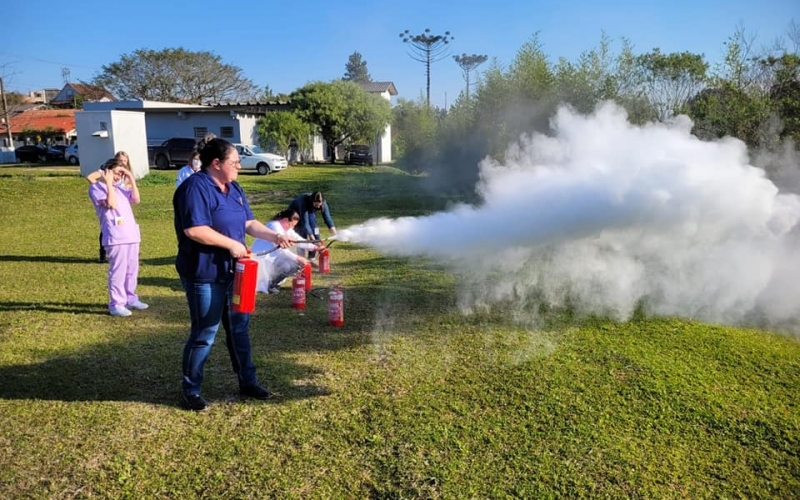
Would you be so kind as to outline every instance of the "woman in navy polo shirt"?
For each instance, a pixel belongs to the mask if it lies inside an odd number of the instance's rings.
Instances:
[[[238,377],[241,396],[270,400],[273,395],[258,383],[252,358],[249,334],[250,315],[235,312],[230,308],[233,282],[233,259],[244,257],[247,253],[245,234],[274,242],[281,247],[291,246],[291,240],[265,226],[254,217],[242,188],[235,180],[241,167],[238,153],[233,145],[224,139],[212,138],[198,143],[202,169],[184,181],[173,195],[174,222],[178,245],[176,267],[187,297],[191,319],[191,331],[183,351],[183,366],[182,401],[189,410],[202,411],[208,406],[200,393],[203,376],[203,369],[221,322],[226,334],[226,343],[234,370]]]

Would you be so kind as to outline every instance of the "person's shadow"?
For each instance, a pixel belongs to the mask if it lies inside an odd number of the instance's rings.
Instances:
[[[130,321],[131,329],[119,326],[128,319],[108,316],[109,328],[119,332],[111,342],[93,344],[81,350],[66,352],[38,361],[0,366],[0,399],[34,399],[64,401],[133,401],[171,406],[177,406],[180,400],[182,351],[189,330],[188,313],[177,308],[185,308],[185,299],[181,297],[162,297],[158,303],[152,303],[150,309],[133,313],[139,315],[161,315],[164,326],[153,332],[151,321]],[[312,384],[320,371],[314,367],[299,364],[278,352],[259,338],[252,338],[253,356],[260,381],[280,396],[277,401],[326,395],[328,389]],[[203,393],[209,401],[235,399],[239,397],[236,376],[232,371],[226,346],[224,329],[220,328],[206,366]],[[57,313],[108,314],[106,304],[40,304],[2,303],[0,307],[6,310],[34,309]]]

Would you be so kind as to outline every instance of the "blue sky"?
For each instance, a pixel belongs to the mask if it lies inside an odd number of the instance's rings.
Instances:
[[[399,2],[260,1],[188,2],[163,0],[58,2],[42,0],[34,3],[14,2],[5,7],[4,45],[0,47],[0,72],[8,90],[22,92],[63,86],[62,68],[69,68],[71,81],[90,80],[102,67],[139,48],[161,49],[179,47],[218,54],[224,62],[241,68],[244,75],[260,86],[268,85],[276,92],[289,92],[311,81],[341,78],[350,53],[360,51],[374,80],[394,82],[401,98],[416,99],[425,92],[424,65],[411,59],[398,34],[408,28],[414,35],[429,27],[433,33],[452,32],[452,53],[485,54],[507,66],[520,48],[537,32],[546,52],[554,62],[561,56],[574,61],[580,53],[596,47],[603,31],[616,42],[613,48],[618,51],[621,37],[631,41],[637,54],[659,47],[663,52],[688,51],[703,53],[711,64],[721,61],[726,39],[742,24],[747,34],[756,36],[756,46],[771,46],[779,36],[791,47],[786,34],[791,20],[800,25],[800,0],[676,0],[672,1],[512,0],[407,0]],[[452,103],[465,85],[460,70],[450,56],[432,66],[431,100],[438,106]]]

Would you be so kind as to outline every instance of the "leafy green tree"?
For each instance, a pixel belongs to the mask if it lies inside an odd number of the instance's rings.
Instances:
[[[581,113],[588,113],[592,111],[597,103],[603,100],[614,99],[618,96],[618,88],[615,72],[615,61],[611,51],[611,41],[604,33],[597,48],[581,53],[576,62],[570,62],[562,57],[554,68],[555,86],[559,102],[568,103]]]
[[[344,77],[342,79],[346,81],[351,81],[359,83],[362,82],[371,82],[372,80],[367,67],[367,62],[362,59],[362,55],[357,51],[352,54],[349,57],[345,67],[346,69]]]
[[[616,95],[614,99],[616,103],[625,108],[628,114],[628,118],[631,123],[640,124],[657,120],[657,111],[648,98],[646,89],[643,82],[643,76],[638,64],[638,56],[634,54],[632,45],[629,40],[622,38],[622,47],[615,59],[613,75],[613,83]]]
[[[257,121],[257,130],[259,137],[259,145],[266,150],[276,150],[287,158],[291,158],[290,149],[293,144],[302,151],[310,146],[310,138],[313,132],[311,126],[300,118],[296,111],[277,111],[267,113]]]
[[[402,159],[397,164],[408,171],[426,172],[435,162],[437,155],[437,136],[439,121],[434,110],[428,106],[421,97],[417,102],[400,98],[392,109],[393,115],[393,137],[392,144],[394,157]]]
[[[519,138],[520,134],[548,130],[550,118],[559,104],[556,77],[552,66],[536,34],[520,48],[510,66],[499,79],[489,80],[494,86],[491,97],[477,106],[477,121],[486,123],[482,127],[492,127],[484,132],[490,139],[490,148],[486,153],[502,160],[509,144]]]
[[[706,86],[708,65],[705,61],[703,55],[688,52],[664,54],[657,48],[648,53],[638,56],[637,60],[642,79],[646,87],[647,95],[657,112],[658,120],[665,120],[671,117],[683,107],[691,97],[695,95]]]
[[[768,78],[768,71],[758,67],[757,58],[752,55],[753,38],[747,37],[743,27],[739,26],[731,37],[725,43],[726,53],[721,64],[717,65],[710,76],[707,87],[689,99],[680,111],[691,117],[694,123],[693,134],[704,139],[715,139],[727,136],[737,137],[753,148],[759,147],[765,139],[764,134],[768,127],[764,126],[770,114],[769,103],[764,88],[765,79]]]
[[[762,141],[762,125],[768,117],[769,110],[765,99],[757,95],[749,94],[744,90],[735,86],[732,82],[721,82],[717,87],[708,87],[687,101],[683,111],[694,121],[693,134],[703,139],[715,139],[727,136],[736,137],[742,140],[751,147],[758,147]]]
[[[405,30],[399,35],[403,42],[409,44],[410,48],[409,54],[411,58],[424,64],[426,69],[426,103],[430,107],[430,83],[431,67],[432,63],[441,60],[449,55],[449,44],[454,38],[449,31],[445,31],[443,35],[432,35],[430,29],[426,29],[423,33],[412,35],[409,30]]]
[[[26,99],[24,95],[18,92],[12,91],[5,93],[6,101],[7,105],[11,108],[25,103]]]
[[[336,147],[344,143],[354,141],[372,144],[392,119],[391,107],[388,101],[376,95],[365,92],[359,85],[353,82],[339,80],[328,83],[324,82],[312,82],[292,93],[290,97],[295,110],[303,121],[314,126],[326,142],[330,158],[335,162],[336,156]]]
[[[778,57],[768,57],[761,60],[761,64],[770,68],[775,73],[774,82],[769,91],[769,98],[772,108],[779,116],[783,125],[780,135],[781,139],[791,138],[796,144],[800,144],[800,55],[796,54],[785,53]]]
[[[220,56],[207,52],[195,52],[180,48],[174,49],[168,48],[158,51],[147,49],[139,49],[130,54],[123,54],[119,61],[102,66],[102,71],[93,81],[94,85],[102,86],[120,99],[133,99],[215,104],[227,101],[256,100],[260,90],[248,79],[244,77],[240,68],[222,62]]]

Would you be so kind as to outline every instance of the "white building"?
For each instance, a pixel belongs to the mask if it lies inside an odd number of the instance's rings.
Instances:
[[[145,114],[146,139],[147,145],[158,145],[171,137],[189,137],[200,139],[208,133],[212,133],[233,143],[259,144],[257,129],[257,123],[260,117],[269,112],[281,112],[291,110],[290,104],[286,102],[256,103],[242,103],[211,105],[172,103],[153,101],[129,100],[125,101],[90,102],[84,103],[84,111],[109,111],[113,110],[141,112]],[[388,124],[383,133],[375,139],[373,146],[373,157],[377,163],[391,163],[391,128]],[[327,149],[325,142],[318,134],[312,138],[310,150],[300,152],[305,162],[328,162]],[[397,93],[392,82],[371,82],[360,84],[365,91],[379,94],[388,100]]]
[[[392,163],[391,142],[391,124],[387,124],[382,134],[377,137],[372,145],[372,153],[376,163]],[[363,90],[370,93],[377,94],[387,100],[391,101],[391,97],[398,94],[393,82],[361,82],[359,84]]]

